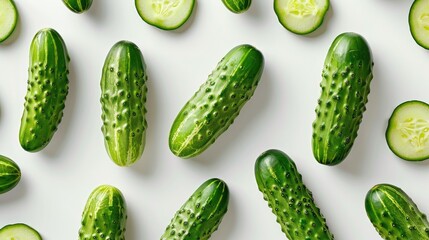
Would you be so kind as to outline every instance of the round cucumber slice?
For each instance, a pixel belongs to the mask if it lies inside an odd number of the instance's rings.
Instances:
[[[1,229],[0,230],[0,239],[3,240],[42,240],[42,238],[38,232],[36,230],[29,226],[25,224],[21,223],[7,225]]]
[[[294,33],[302,35],[310,33],[316,30],[323,22],[325,16],[329,8],[330,3],[329,0],[274,0],[274,9],[280,23],[288,30]]]
[[[412,161],[420,161],[429,159],[429,105],[424,102],[414,100],[405,102],[396,107],[389,120],[386,135],[387,144],[394,154],[405,160]]]
[[[18,18],[18,12],[13,0],[0,0],[0,43],[6,40],[13,32],[15,30]]]
[[[415,0],[412,5],[409,14],[409,25],[412,36],[417,43],[425,49],[429,49],[429,0]]]
[[[173,30],[178,28],[184,24],[188,20],[192,13],[195,4],[195,0],[135,0],[135,5],[138,12],[141,18],[147,23],[158,28],[165,30]]]

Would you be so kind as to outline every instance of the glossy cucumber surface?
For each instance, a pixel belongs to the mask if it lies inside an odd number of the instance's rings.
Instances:
[[[93,0],[63,0],[64,4],[72,11],[76,13],[82,13],[90,9],[90,8],[92,4]]]
[[[253,0],[222,0],[222,1],[224,4],[231,12],[236,13],[241,13],[246,11],[250,8],[252,1]]]
[[[7,192],[13,189],[19,182],[21,178],[21,171],[19,167],[14,161],[7,157],[0,155],[0,194]]]

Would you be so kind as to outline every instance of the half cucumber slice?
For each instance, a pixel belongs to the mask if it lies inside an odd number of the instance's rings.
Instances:
[[[421,46],[426,49],[429,49],[429,0],[415,0],[412,5],[409,14],[409,25],[411,33],[415,41]]]
[[[18,12],[13,0],[0,0],[0,43],[6,40],[13,32],[15,30],[18,18]]]
[[[8,225],[0,229],[0,239],[3,240],[42,240],[42,238],[38,232],[34,229],[31,227],[25,224],[21,223],[16,223],[18,224],[14,224]]]

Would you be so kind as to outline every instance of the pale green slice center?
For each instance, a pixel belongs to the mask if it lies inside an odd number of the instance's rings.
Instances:
[[[294,15],[298,17],[303,17],[312,16],[316,15],[319,10],[316,3],[315,4],[315,0],[290,0],[287,4],[286,8],[286,12],[289,14]]]
[[[419,21],[419,23],[424,29],[429,30],[429,13],[424,13],[420,16]]]
[[[401,137],[411,144],[416,150],[417,152],[420,151],[424,150],[429,137],[429,122],[423,119],[419,119],[409,118],[405,120],[405,121],[398,124],[398,129],[401,133]]]
[[[156,0],[155,2],[154,0],[151,6],[155,14],[160,15],[167,17],[171,16],[174,13],[181,3],[181,0]]]

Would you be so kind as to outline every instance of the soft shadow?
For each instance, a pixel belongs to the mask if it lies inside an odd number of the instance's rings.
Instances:
[[[305,35],[298,35],[301,36],[311,38],[315,38],[325,33],[328,27],[329,23],[333,17],[333,12],[334,12],[332,4],[332,2],[331,0],[330,6],[327,12],[321,25],[320,27],[313,32],[310,33]]]
[[[1,194],[0,195],[0,205],[2,205],[6,204],[10,202],[14,202],[18,200],[23,198],[26,194],[28,190],[28,188],[27,183],[25,177],[22,176],[19,183],[11,190],[8,192]]]
[[[238,205],[235,198],[233,194],[228,195],[230,196],[228,206],[228,210],[219,226],[219,229],[215,232],[213,234],[211,238],[209,239],[214,240],[224,240],[230,238],[227,236],[231,236],[234,229],[236,225],[237,219],[237,215],[236,206]]]
[[[193,10],[190,17],[189,18],[182,26],[177,29],[169,31],[167,30],[168,31],[166,32],[170,32],[174,34],[180,34],[186,31],[190,28],[194,21],[198,10],[198,1],[195,1],[194,9]],[[158,30],[165,31],[167,31],[166,30],[162,30],[160,29]]]
[[[0,47],[3,46],[8,46],[12,44],[18,39],[21,34],[22,28],[22,18],[19,12],[19,6],[17,2],[15,1],[16,6],[18,11],[18,17],[17,24],[13,32],[4,42],[0,43]]]
[[[243,15],[247,17],[249,17],[253,19],[259,19],[263,17],[264,15],[262,11],[260,10],[264,9],[265,6],[263,6],[262,1],[252,1],[252,3],[249,9],[245,12],[239,14],[239,15]],[[226,7],[225,8],[228,10]]]
[[[88,16],[88,17],[98,21],[100,22],[104,22],[104,20],[107,15],[105,14],[106,12],[104,8],[105,4],[106,6],[107,1],[93,1],[93,2],[89,10],[88,11],[81,14],[82,15]]]
[[[134,216],[134,211],[128,207],[127,212],[127,218],[126,229],[125,236],[126,234],[126,239],[131,240],[135,240],[140,239],[138,235],[138,229],[141,229],[142,224],[136,224]]]

